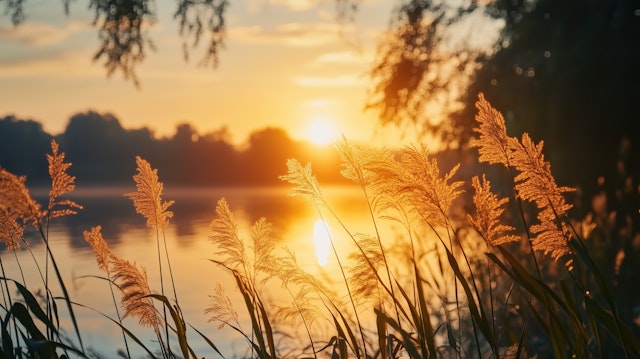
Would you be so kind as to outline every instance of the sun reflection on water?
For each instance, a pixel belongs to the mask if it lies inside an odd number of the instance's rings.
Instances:
[[[325,266],[328,262],[331,244],[330,233],[330,229],[328,225],[324,220],[320,219],[315,222],[314,227],[314,234],[313,238],[314,242],[316,255],[318,262],[321,266]]]

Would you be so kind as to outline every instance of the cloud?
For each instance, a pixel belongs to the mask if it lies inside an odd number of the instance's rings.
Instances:
[[[295,78],[294,81],[299,85],[307,87],[358,87],[366,85],[367,81],[363,78],[355,75],[339,75],[337,76],[300,76]]]
[[[313,99],[305,101],[304,104],[305,107],[317,109],[318,108],[326,108],[331,106],[335,106],[335,104],[337,101],[336,99],[318,98],[314,99]]]
[[[340,41],[340,33],[345,30],[339,24],[331,23],[315,23],[311,24],[293,23],[289,23],[276,26],[272,29],[264,28],[260,26],[240,27],[234,27],[229,30],[229,39],[246,43],[280,45],[298,47],[311,47],[323,45]]]
[[[293,11],[299,12],[308,10],[316,6],[317,2],[313,0],[271,0],[270,3],[274,5],[277,5],[285,7]]]
[[[297,12],[301,12],[309,10],[318,6],[318,2],[315,0],[270,0],[265,2],[264,0],[246,0],[247,8],[250,13],[256,13],[265,9],[269,7],[279,7],[287,9],[289,11]]]
[[[86,51],[62,51],[54,54],[49,54],[38,57],[33,57],[26,59],[8,59],[0,61],[0,78],[37,78],[43,76],[59,77],[63,78],[92,76],[93,77],[104,77],[104,69],[97,64],[92,64],[90,60],[91,54]]]
[[[17,27],[0,26],[0,41],[5,42],[12,42],[32,46],[48,46],[57,45],[63,42],[73,35],[81,32],[91,30],[90,24],[75,21],[66,22],[64,27],[57,27],[50,24],[38,23],[30,23],[28,22]]]
[[[317,57],[314,62],[314,65],[320,65],[318,66],[329,65],[361,65],[369,63],[370,59],[353,51],[343,51],[341,52],[335,52],[325,53]]]

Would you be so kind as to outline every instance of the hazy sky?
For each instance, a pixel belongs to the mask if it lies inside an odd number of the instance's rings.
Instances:
[[[114,113],[126,128],[150,127],[158,135],[173,135],[176,123],[190,122],[201,134],[227,125],[236,143],[242,142],[251,131],[268,126],[284,127],[295,139],[306,139],[314,121],[328,122],[337,137],[341,132],[352,141],[372,141],[376,124],[375,112],[363,112],[369,81],[367,73],[376,49],[376,42],[388,24],[394,1],[384,0],[363,1],[354,23],[341,27],[335,20],[334,1],[300,0],[232,0],[227,14],[228,34],[218,69],[197,67],[197,62],[204,53],[204,47],[194,50],[189,64],[184,62],[177,22],[172,19],[175,1],[157,0],[157,22],[149,32],[158,50],[149,52],[137,71],[142,87],[137,89],[118,72],[109,79],[100,63],[92,63],[92,57],[98,46],[97,31],[90,26],[92,14],[88,12],[88,0],[71,2],[71,15],[65,16],[61,1],[31,0],[25,2],[26,24],[13,29],[8,16],[0,17],[0,116],[11,114],[40,121],[49,133],[61,133],[71,115],[89,110]],[[394,137],[392,129],[386,129],[387,139]]]

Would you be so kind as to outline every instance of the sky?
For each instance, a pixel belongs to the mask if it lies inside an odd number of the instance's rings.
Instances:
[[[17,28],[13,27],[8,16],[0,17],[0,116],[11,114],[41,122],[48,133],[57,134],[62,132],[73,114],[90,110],[114,114],[126,129],[149,127],[159,137],[173,135],[177,124],[188,122],[201,134],[226,126],[235,144],[243,144],[250,132],[267,127],[282,127],[296,140],[332,141],[343,135],[352,142],[385,143],[398,141],[401,132],[393,128],[378,129],[375,111],[363,111],[368,90],[373,86],[367,76],[376,50],[376,44],[387,27],[395,0],[364,0],[352,23],[341,25],[335,20],[335,2],[311,0],[232,0],[227,13],[228,32],[217,69],[196,66],[205,46],[192,50],[190,62],[185,62],[177,23],[172,17],[175,1],[156,0],[157,21],[149,31],[156,47],[137,68],[140,89],[117,73],[108,78],[104,67],[91,59],[98,47],[97,30],[90,26],[92,15],[88,10],[88,0],[71,2],[70,15],[65,15],[61,1],[31,0],[25,2],[26,22]]]

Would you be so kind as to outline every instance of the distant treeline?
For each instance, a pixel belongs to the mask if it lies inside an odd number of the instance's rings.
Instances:
[[[26,175],[30,184],[45,183],[49,178],[46,154],[50,152],[50,144],[52,137],[56,140],[72,165],[69,173],[77,177],[77,186],[99,184],[125,184],[131,182],[136,168],[135,156],[140,156],[149,161],[158,171],[161,181],[169,185],[267,185],[280,184],[279,176],[287,173],[286,162],[288,158],[296,158],[303,163],[312,162],[313,170],[319,180],[332,183],[344,181],[340,176],[339,156],[333,148],[322,148],[306,143],[292,140],[282,128],[263,128],[250,134],[247,144],[240,149],[233,145],[225,128],[206,134],[200,134],[189,124],[179,124],[173,137],[156,138],[150,128],[124,129],[118,119],[110,114],[102,114],[91,111],[72,115],[64,132],[55,136],[45,132],[40,122],[8,116],[0,119],[0,166],[18,175]]]

